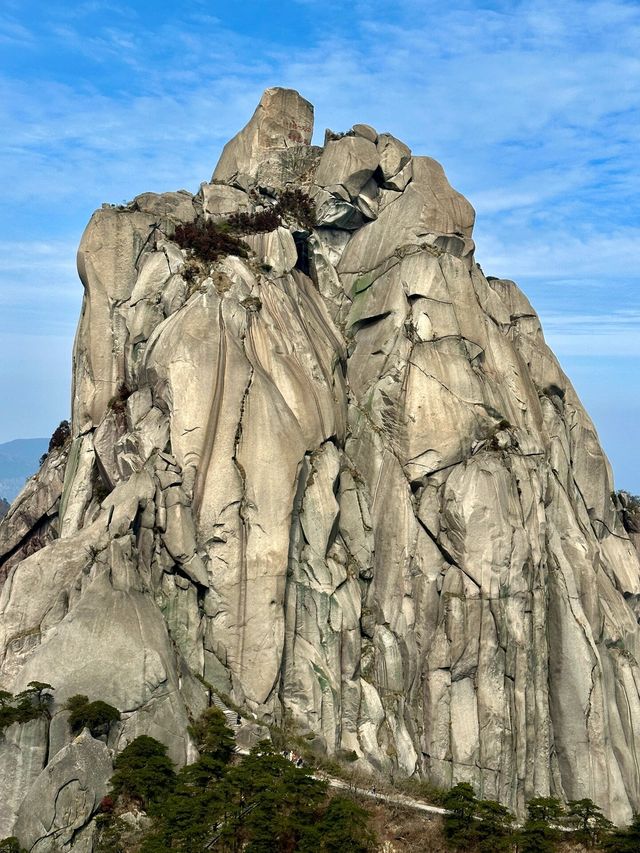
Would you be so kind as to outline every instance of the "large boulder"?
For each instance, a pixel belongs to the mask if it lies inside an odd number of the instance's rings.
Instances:
[[[22,845],[35,853],[55,853],[72,849],[81,849],[79,844],[74,843],[97,811],[101,800],[105,796],[112,771],[112,762],[107,746],[92,738],[86,729],[76,739],[52,759],[28,790],[20,808],[14,830]],[[93,848],[87,847],[87,853]]]
[[[379,156],[375,145],[371,140],[358,136],[346,136],[336,140],[332,140],[328,142],[320,159],[315,176],[316,183],[323,187],[339,185],[345,189],[351,198],[355,199],[365,185],[369,181],[379,164]]]

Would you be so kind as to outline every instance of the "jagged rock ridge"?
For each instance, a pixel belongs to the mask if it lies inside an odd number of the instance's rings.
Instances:
[[[226,146],[213,178],[196,193],[144,194],[125,207],[105,206],[94,214],[79,245],[78,268],[86,292],[74,351],[73,440],[67,447],[53,451],[0,526],[0,685],[15,693],[36,678],[56,687],[53,719],[10,728],[0,743],[0,835],[20,830],[22,843],[38,851],[91,849],[91,815],[109,772],[102,745],[87,737],[71,742],[62,705],[78,692],[114,704],[123,713],[106,746],[116,752],[142,732],[163,739],[178,764],[195,755],[186,725],[210,700],[203,680],[268,723],[290,725],[327,751],[354,750],[362,768],[426,775],[438,785],[470,780],[479,793],[520,810],[532,795],[589,796],[620,822],[640,806],[639,564],[612,491],[611,473],[591,422],[544,340],[536,313],[513,281],[486,278],[474,259],[473,208],[449,185],[440,164],[364,124],[327,137],[323,149],[311,146],[313,107],[292,90],[268,89],[249,124]],[[272,232],[245,235],[251,255],[201,264],[171,240],[178,224],[268,209],[288,187],[301,188],[313,201],[318,226],[311,230],[289,216]],[[58,790],[68,790],[70,767],[99,752],[93,771],[74,776],[80,807],[51,811]]]

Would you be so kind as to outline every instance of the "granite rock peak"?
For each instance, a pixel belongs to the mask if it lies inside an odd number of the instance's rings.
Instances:
[[[0,838],[15,832],[30,850],[91,850],[92,822],[114,755],[140,733],[161,739],[178,765],[195,759],[187,722],[209,704],[211,690],[227,695],[265,725],[291,725],[321,752],[354,751],[361,769],[425,776],[440,786],[469,780],[480,794],[520,811],[531,796],[592,797],[614,821],[627,821],[640,806],[640,567],[595,429],[545,340],[535,310],[513,281],[486,277],[475,259],[473,208],[449,183],[441,166],[388,134],[358,123],[344,134],[327,132],[324,147],[312,146],[313,107],[291,89],[268,89],[247,126],[226,145],[212,178],[196,192],[145,193],[123,207],[105,205],[91,217],[77,254],[84,299],[74,351],[72,438],[51,452],[0,525],[0,686],[16,694],[34,679],[55,686],[52,718],[9,727],[0,740]],[[117,706],[122,716],[105,742],[69,735],[64,703],[79,692]],[[227,232],[234,217],[244,248],[205,263],[176,242],[176,228],[210,222]],[[309,200],[315,228],[291,205],[268,232],[252,227],[286,195]]]

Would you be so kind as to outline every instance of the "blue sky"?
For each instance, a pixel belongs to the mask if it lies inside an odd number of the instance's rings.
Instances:
[[[4,354],[0,364],[0,441],[47,434],[68,412],[72,344],[82,291],[75,273],[75,250],[90,213],[104,201],[119,203],[145,190],[195,189],[210,176],[222,146],[249,118],[264,88],[274,85],[293,86],[316,105],[316,141],[322,141],[324,128],[346,129],[359,120],[394,133],[418,152],[442,161],[452,184],[469,198],[477,210],[477,258],[486,273],[515,279],[540,313],[547,337],[593,417],[615,470],[617,486],[640,494],[640,459],[637,436],[640,406],[640,4],[635,0],[532,0],[496,2],[411,0],[351,2],[328,0],[245,0],[237,3],[92,0],[81,2],[3,0],[0,10],[0,169],[3,191],[0,200],[0,340]]]

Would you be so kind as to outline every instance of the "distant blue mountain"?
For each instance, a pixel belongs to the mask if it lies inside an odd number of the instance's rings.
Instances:
[[[0,498],[6,498],[10,503],[15,498],[23,486],[27,478],[31,476],[38,470],[40,457],[48,450],[49,438],[34,438],[32,439],[17,439],[0,445]]]

